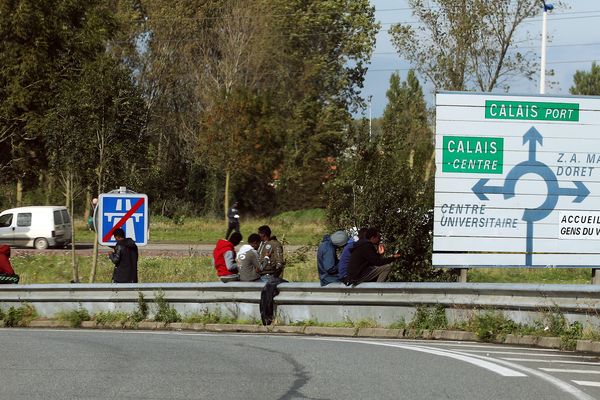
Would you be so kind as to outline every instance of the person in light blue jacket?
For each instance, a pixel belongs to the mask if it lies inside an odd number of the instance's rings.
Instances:
[[[348,236],[346,232],[342,231],[337,231],[330,235],[325,235],[322,240],[318,248],[317,255],[317,264],[321,287],[332,283],[340,281],[338,274],[338,258],[336,252],[337,249],[342,247],[348,242]]]

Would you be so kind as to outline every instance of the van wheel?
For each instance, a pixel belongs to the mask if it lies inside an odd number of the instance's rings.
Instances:
[[[48,241],[44,238],[37,238],[34,242],[34,246],[36,249],[43,250],[47,249],[49,246],[49,245]]]

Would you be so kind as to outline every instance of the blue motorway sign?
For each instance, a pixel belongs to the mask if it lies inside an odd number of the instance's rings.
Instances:
[[[116,244],[113,234],[117,228],[123,229],[126,237],[130,238],[139,246],[146,245],[148,240],[148,223],[149,215],[148,198],[146,194],[130,193],[109,193],[99,195],[98,209],[97,214],[98,222],[99,244],[108,246]]]

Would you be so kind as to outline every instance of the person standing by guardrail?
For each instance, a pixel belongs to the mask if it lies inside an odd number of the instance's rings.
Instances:
[[[109,254],[109,258],[115,266],[112,279],[112,283],[138,283],[138,278],[137,270],[138,264],[138,248],[134,241],[130,238],[126,238],[124,230],[119,228],[114,231],[113,235],[117,242],[112,253]]]
[[[348,270],[348,282],[354,286],[364,282],[383,282],[387,281],[391,270],[391,263],[400,258],[401,255],[397,253],[390,257],[384,258],[382,255],[384,250],[380,243],[381,237],[377,228],[368,228],[365,234],[365,241],[360,241],[352,248]]]
[[[15,274],[14,270],[10,262],[10,256],[11,250],[10,246],[6,245],[0,245],[0,284],[17,284],[19,281],[19,275]]]

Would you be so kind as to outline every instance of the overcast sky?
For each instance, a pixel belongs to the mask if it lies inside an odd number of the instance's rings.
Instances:
[[[550,88],[546,85],[546,94],[556,94],[567,95],[572,84],[573,74],[578,70],[590,71],[592,60],[600,61],[600,0],[562,0],[570,9],[553,11],[548,14],[548,32],[551,38],[547,50],[547,68],[556,71],[553,80],[559,82],[557,86]],[[415,21],[406,0],[371,0],[376,9],[376,18],[381,24],[381,29],[377,37],[376,49],[372,57],[362,93],[365,98],[371,97],[372,117],[381,117],[387,102],[385,94],[389,84],[389,77],[396,69],[404,80],[411,65],[399,58],[390,40],[388,30],[393,23]],[[530,45],[539,56],[540,51],[542,22],[541,17],[536,17],[522,25],[521,29],[529,31],[535,39]],[[539,93],[539,80],[530,81],[522,79],[511,83],[511,93]],[[433,95],[431,86],[420,80],[425,87],[427,103],[433,105]],[[368,118],[368,109],[364,113]]]

